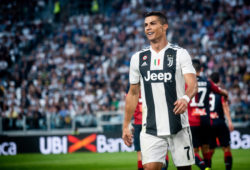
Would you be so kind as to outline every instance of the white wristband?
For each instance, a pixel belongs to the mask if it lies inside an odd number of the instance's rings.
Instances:
[[[184,95],[185,96],[181,97],[187,101],[188,104],[190,100],[190,98],[186,95]]]

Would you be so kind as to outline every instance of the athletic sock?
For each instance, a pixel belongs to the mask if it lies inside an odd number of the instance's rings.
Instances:
[[[214,150],[212,150],[211,149],[210,154],[211,160],[214,153]]]
[[[214,150],[211,150],[210,152],[210,156],[211,166],[212,169],[212,159],[214,152]]]
[[[199,155],[198,153],[195,153],[195,164],[202,170],[204,170],[206,167],[205,163]]]
[[[137,162],[139,163],[137,164],[138,166],[138,170],[143,170],[142,160],[141,162],[141,160]]]
[[[167,154],[165,160],[166,166],[166,170],[168,169],[169,161],[168,155]]]
[[[163,168],[161,169],[163,170],[167,170],[168,169],[169,161],[168,155],[166,155],[165,162],[166,166]]]
[[[224,160],[226,168],[226,170],[231,170],[232,168],[232,155],[230,151],[229,152],[225,152],[224,155]]]
[[[204,153],[203,155],[206,166],[211,168],[211,155],[209,151],[208,153]]]

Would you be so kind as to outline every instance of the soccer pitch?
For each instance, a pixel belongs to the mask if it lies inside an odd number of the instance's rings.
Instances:
[[[14,169],[23,170],[79,170],[127,170],[137,170],[136,153],[134,152],[119,153],[78,153],[68,154],[52,155],[30,154],[22,154],[15,156],[0,156],[0,169],[3,170],[7,169],[16,170]],[[238,150],[232,150],[233,160],[233,169],[238,170],[246,170],[250,169],[250,150],[244,150],[240,149]],[[213,170],[221,170],[225,169],[224,162],[223,153],[221,149],[217,149],[212,160],[213,166],[212,165]],[[170,157],[170,164],[168,169],[172,170],[176,169],[173,164]],[[192,170],[198,170],[197,166],[193,166]]]

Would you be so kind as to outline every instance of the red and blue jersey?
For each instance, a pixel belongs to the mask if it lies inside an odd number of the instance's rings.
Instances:
[[[225,117],[224,114],[223,105],[222,105],[225,101],[224,102],[224,97],[218,94],[212,93],[209,95],[210,101],[210,117],[212,121],[213,126],[214,125],[217,124],[221,124],[223,123],[224,125],[225,121]]]
[[[141,125],[142,123],[142,101],[141,96],[140,94],[139,99],[136,109],[134,113],[134,124]]]
[[[141,94],[140,92],[138,103],[135,110],[133,117],[134,117],[134,124],[139,125],[143,124],[142,123],[142,103]]]
[[[193,97],[188,106],[188,112],[189,122],[190,126],[197,126],[206,125],[210,125],[210,115],[209,94],[212,92],[216,93],[220,93],[220,89],[211,81],[204,77],[197,76],[198,88],[198,92],[195,97]]]

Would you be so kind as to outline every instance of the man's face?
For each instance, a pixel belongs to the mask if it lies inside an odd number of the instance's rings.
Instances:
[[[145,33],[149,41],[154,41],[162,37],[162,36],[166,36],[166,31],[168,27],[167,23],[162,25],[158,17],[159,16],[148,16],[150,17],[146,17],[145,20],[144,25]]]

